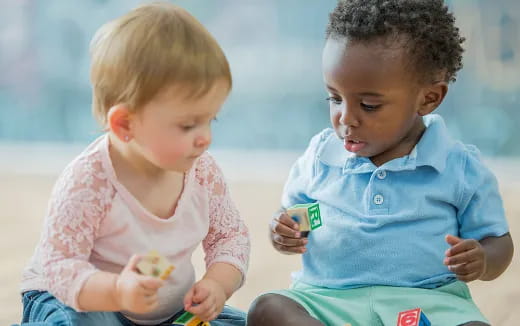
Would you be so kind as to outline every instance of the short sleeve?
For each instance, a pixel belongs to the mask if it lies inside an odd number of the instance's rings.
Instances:
[[[508,226],[501,197],[499,191],[497,181],[493,173],[482,163],[479,151],[473,146],[467,146],[464,168],[464,176],[462,180],[461,193],[457,215],[459,223],[460,236],[463,238],[470,238],[478,240],[491,236],[502,236],[508,232]]]
[[[330,133],[330,129],[326,129],[312,137],[307,148],[302,156],[300,156],[291,168],[283,190],[282,199],[282,207],[287,208],[296,204],[307,203],[315,201],[309,197],[309,192],[312,179],[314,178],[316,173],[317,155],[319,147],[322,142]]]

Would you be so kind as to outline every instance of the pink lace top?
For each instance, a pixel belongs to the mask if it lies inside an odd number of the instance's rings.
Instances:
[[[103,135],[68,165],[57,181],[52,194],[42,236],[34,254],[23,273],[21,291],[46,290],[66,304],[79,311],[77,297],[85,281],[98,270],[119,273],[133,254],[143,254],[155,248],[177,267],[159,291],[160,305],[156,311],[145,315],[125,314],[131,319],[142,324],[153,324],[164,320],[181,309],[184,295],[196,280],[191,258],[193,251],[202,242],[207,267],[217,262],[233,264],[245,276],[249,258],[250,244],[248,231],[231,199],[222,174],[214,160],[208,153],[203,154],[185,175],[183,191],[179,199],[174,215],[165,220],[153,215],[143,207],[117,179],[110,160],[108,135]]]

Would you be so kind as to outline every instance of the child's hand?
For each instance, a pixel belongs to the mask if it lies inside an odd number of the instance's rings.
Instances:
[[[163,285],[163,280],[149,276],[142,275],[137,272],[136,265],[139,261],[140,257],[134,254],[116,280],[116,294],[116,302],[118,302],[121,309],[135,313],[147,313],[152,311],[158,307],[158,297],[157,293],[159,288]]]
[[[306,250],[305,246],[309,240],[306,238],[302,238],[299,230],[299,226],[286,212],[282,212],[277,215],[275,215],[270,225],[270,237],[273,247],[284,254],[304,253]]]
[[[224,289],[217,281],[207,278],[205,278],[194,284],[185,296],[184,299],[184,309],[195,315],[203,321],[210,321],[214,319],[222,312],[226,299],[226,294]]]
[[[462,239],[452,235],[447,235],[446,240],[452,247],[446,251],[445,255],[444,264],[448,266],[449,270],[455,273],[458,279],[465,282],[468,282],[476,280],[483,276],[486,270],[486,254],[481,244],[477,240],[471,239]]]

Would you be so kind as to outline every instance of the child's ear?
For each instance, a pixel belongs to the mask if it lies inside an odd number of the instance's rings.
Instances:
[[[132,114],[128,108],[128,106],[124,104],[118,104],[110,108],[107,119],[109,130],[115,135],[123,142],[129,142],[132,138],[132,131],[131,124]]]
[[[434,111],[442,102],[446,95],[448,90],[448,85],[446,81],[440,81],[424,87],[423,97],[421,105],[419,109],[418,113],[422,116],[426,115]]]

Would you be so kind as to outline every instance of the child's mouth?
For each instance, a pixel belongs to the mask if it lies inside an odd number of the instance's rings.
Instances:
[[[344,146],[347,151],[354,153],[358,152],[363,149],[366,145],[366,143],[364,142],[355,141],[351,140],[344,139]]]

